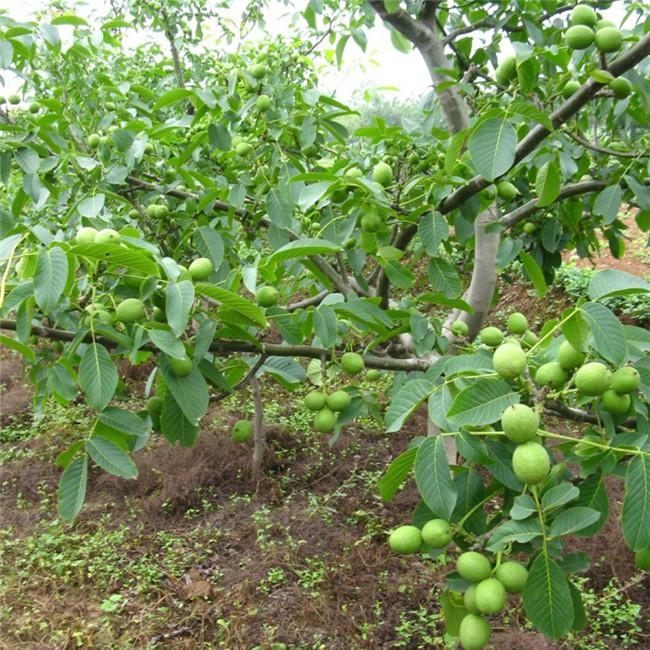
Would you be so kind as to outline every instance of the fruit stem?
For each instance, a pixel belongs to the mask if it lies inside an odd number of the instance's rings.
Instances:
[[[495,496],[499,494],[503,491],[503,488],[500,488],[490,493],[476,504],[462,517],[456,525],[459,529],[464,530],[463,525],[468,518],[488,501]]]
[[[548,555],[548,540],[546,536],[545,529],[545,523],[543,511],[541,505],[539,498],[537,485],[533,485],[531,488],[531,493],[535,501],[538,513],[538,517],[540,522],[542,538],[543,548],[544,555]]]
[[[585,439],[578,439],[568,436],[546,431],[540,428],[539,433],[542,437],[571,441],[575,443],[584,444],[599,448],[604,450],[626,454],[646,456],[650,456],[650,452],[646,452],[639,449],[635,449],[615,447]]]
[[[575,314],[580,312],[580,308],[576,307],[564,318],[560,321],[548,332],[543,336],[528,350],[527,354],[530,355],[538,347],[549,338],[552,338],[554,332],[562,326],[566,322],[572,318]]]

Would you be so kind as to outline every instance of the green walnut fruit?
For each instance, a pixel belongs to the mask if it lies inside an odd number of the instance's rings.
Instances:
[[[351,402],[351,398],[349,394],[342,390],[338,390],[326,397],[326,403],[328,408],[335,412],[339,412],[342,411],[349,406]]]
[[[568,29],[565,34],[565,42],[571,49],[578,50],[582,50],[588,48],[594,41],[595,36],[593,30],[584,25],[576,25]]]
[[[598,362],[590,362],[579,368],[575,374],[574,379],[575,385],[579,392],[588,396],[600,396],[610,388],[612,377],[611,373],[606,366]]]
[[[238,156],[244,157],[249,156],[253,149],[249,143],[245,142],[240,142],[235,149]]]
[[[528,322],[525,316],[519,312],[514,312],[508,317],[507,322],[507,326],[510,332],[517,335],[523,335],[528,329]]]
[[[393,171],[390,165],[385,162],[381,161],[373,167],[373,172],[372,176],[374,181],[385,187],[391,184],[393,180]]]
[[[443,519],[434,519],[427,522],[423,527],[421,532],[423,541],[428,545],[434,548],[441,548],[445,547],[451,542],[453,535],[449,522]]]
[[[463,597],[464,605],[468,612],[474,614],[478,614],[479,612],[476,603],[476,584],[471,584],[466,590]]]
[[[38,113],[40,109],[40,105],[38,102],[34,102],[30,104],[29,108],[29,112],[33,114]]]
[[[134,298],[128,298],[118,304],[115,311],[116,319],[123,323],[130,323],[142,320],[145,318],[145,308],[144,304],[141,300]]]
[[[569,380],[569,373],[562,367],[560,363],[555,361],[546,363],[539,367],[535,375],[535,382],[542,387],[549,386],[553,388],[560,388]]]
[[[188,270],[193,280],[205,280],[210,276],[214,269],[212,261],[207,258],[203,257],[195,260],[191,263]]]
[[[482,329],[479,333],[479,337],[482,343],[491,347],[495,347],[499,345],[503,342],[503,333],[496,327],[490,326]]]
[[[328,433],[334,430],[337,421],[336,414],[329,408],[325,407],[317,413],[314,419],[314,426],[316,430],[321,433]]]
[[[233,427],[231,433],[232,438],[235,442],[240,443],[244,443],[248,441],[251,437],[253,433],[253,428],[251,422],[247,420],[241,419],[236,422]]]
[[[602,53],[609,53],[617,51],[622,47],[623,37],[620,31],[614,27],[604,27],[597,30],[594,38],[596,46]]]
[[[107,101],[105,104],[105,108],[110,111],[112,111],[116,109],[116,105],[115,103],[111,101]]]
[[[150,218],[156,218],[157,216],[157,210],[158,206],[155,204],[149,204],[145,209],[145,214]]]
[[[490,576],[492,569],[491,563],[487,557],[475,551],[468,551],[463,553],[458,557],[456,565],[458,573],[466,580],[473,583],[477,583],[488,578]]]
[[[646,571],[650,571],[650,547],[640,550],[635,553],[635,568]]]
[[[307,409],[311,411],[319,411],[325,406],[326,402],[326,395],[319,391],[313,391],[308,393],[304,400],[304,403]]]
[[[625,394],[621,395],[611,389],[604,392],[601,399],[602,406],[604,410],[614,415],[621,415],[625,414],[629,411],[631,404],[631,398],[629,394]]]
[[[526,367],[526,354],[520,347],[512,343],[505,343],[498,347],[495,351],[492,359],[494,368],[498,375],[507,379],[513,379],[520,376],[524,371]]]
[[[170,212],[168,206],[164,204],[152,206],[155,208],[154,213],[154,217],[158,219],[163,219],[168,216]]]
[[[191,372],[193,367],[193,362],[188,356],[184,356],[181,358],[170,357],[169,362],[172,371],[176,376],[180,377],[184,377],[188,376]]]
[[[164,310],[158,307],[154,307],[153,313],[153,317],[156,322],[164,323],[167,319],[166,318],[166,314]]]
[[[540,422],[539,414],[525,404],[515,404],[506,408],[501,417],[501,422],[503,430],[506,436],[512,441],[519,444],[535,440]]]
[[[606,27],[615,27],[615,25],[612,21],[605,19],[600,19],[594,24],[594,29],[598,30],[603,28]]]
[[[462,620],[459,629],[459,638],[463,650],[483,650],[489,641],[491,633],[491,628],[487,620],[479,615],[469,613]]]
[[[396,553],[401,554],[412,554],[418,552],[422,544],[422,536],[419,528],[411,525],[405,525],[397,528],[390,533],[388,542],[391,550]]]
[[[365,232],[376,232],[380,230],[383,224],[383,220],[377,215],[372,213],[363,215],[361,219],[361,229]]]
[[[537,225],[535,223],[531,222],[526,222],[525,224],[524,222],[522,229],[525,234],[529,234],[530,235],[534,233],[537,229]]]
[[[119,241],[121,237],[119,233],[111,228],[100,229],[95,238],[94,243],[98,244],[115,243]]]
[[[88,136],[87,141],[88,146],[93,149],[97,148],[99,145],[101,140],[99,134],[93,133]]]
[[[347,374],[356,375],[360,373],[365,368],[365,363],[362,356],[353,352],[347,352],[341,356],[341,367]]]
[[[578,4],[573,9],[569,18],[570,25],[583,25],[592,26],[596,25],[598,18],[596,12],[591,6],[583,4]]]
[[[75,236],[75,241],[79,244],[83,244],[94,243],[96,239],[98,232],[95,228],[91,227],[81,227],[77,232]]]
[[[631,94],[632,90],[632,84],[625,78],[621,77],[617,77],[609,82],[608,86],[612,91],[617,99],[621,99],[625,98]]]
[[[516,67],[517,61],[515,56],[508,56],[498,65],[495,71],[495,77],[498,84],[506,87],[516,76],[517,72]]]
[[[267,72],[267,68],[264,64],[260,63],[251,67],[249,70],[250,75],[255,79],[259,80],[266,76]]]
[[[363,176],[363,172],[360,168],[356,167],[351,167],[345,171],[344,175],[348,177],[354,178],[358,178]]]
[[[153,396],[148,399],[146,406],[146,409],[150,415],[156,415],[160,416],[162,412],[164,401],[160,396]]]
[[[533,485],[542,482],[547,476],[550,470],[550,462],[548,454],[544,446],[536,442],[527,442],[518,446],[513,453],[512,462],[514,472],[518,479],[526,484]]]
[[[500,581],[495,578],[488,578],[478,583],[476,590],[475,599],[476,605],[480,612],[484,614],[494,614],[502,610],[505,604],[506,598],[506,590]]]
[[[629,366],[618,369],[613,373],[611,383],[611,388],[620,395],[631,393],[639,389],[641,382],[641,378],[639,372],[634,368]]]
[[[498,566],[495,573],[496,578],[504,587],[507,592],[512,593],[521,593],[525,586],[528,575],[528,571],[523,565],[518,562],[512,561],[506,561]]]
[[[19,104],[21,100],[19,96],[15,94],[13,94],[9,96],[7,101],[12,105],[17,105]]]
[[[146,142],[144,147],[144,151],[146,154],[150,154],[154,153],[155,149],[154,145],[150,142]]]
[[[453,333],[458,336],[467,336],[469,330],[468,326],[466,322],[459,320],[457,320],[452,323],[450,328]]]
[[[261,111],[267,111],[271,106],[271,98],[267,95],[261,94],[256,100],[255,104],[257,109]]]
[[[256,300],[258,304],[262,307],[266,308],[271,307],[277,304],[279,299],[279,292],[274,287],[270,286],[266,286],[259,288],[256,292]]]
[[[507,201],[511,201],[515,199],[519,193],[515,185],[508,181],[502,181],[497,184],[497,193],[500,198]]]
[[[381,375],[381,374],[380,370],[372,368],[373,369],[369,369],[366,373],[366,378],[371,381],[374,381],[378,379]]]
[[[581,84],[575,80],[569,80],[564,86],[562,90],[562,96],[567,99],[577,92],[581,88]]]
[[[568,341],[563,341],[560,346],[558,352],[557,359],[560,365],[566,370],[570,371],[580,366],[584,363],[586,357],[585,353],[575,349]]]
[[[521,339],[521,343],[527,348],[531,348],[537,344],[540,338],[532,331],[528,330],[523,335]]]

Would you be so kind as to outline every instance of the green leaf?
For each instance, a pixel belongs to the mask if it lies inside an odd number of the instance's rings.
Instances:
[[[590,327],[581,315],[580,309],[570,308],[562,312],[562,320],[567,319],[561,326],[562,332],[569,343],[577,350],[585,351],[586,347],[586,342],[590,332]],[[574,312],[570,316],[570,312]]]
[[[593,206],[593,213],[602,216],[605,224],[610,224],[616,219],[622,200],[622,188],[617,184],[607,187],[596,195]]]
[[[382,266],[388,278],[392,284],[401,289],[409,289],[415,282],[415,277],[410,270],[399,262],[394,261],[383,262]]]
[[[228,290],[216,286],[203,283],[195,284],[195,289],[199,295],[206,296],[220,303],[225,307],[240,314],[253,323],[261,327],[266,327],[267,321],[263,311],[257,305],[237,294]]]
[[[406,382],[392,399],[385,415],[385,425],[388,433],[398,431],[411,414],[427,399],[429,395],[434,389],[434,385],[429,381],[422,379],[414,379]]]
[[[190,280],[184,280],[179,282],[171,282],[167,285],[166,292],[166,311],[167,321],[176,336],[180,336],[185,331],[193,304],[195,295],[194,290],[194,286]]]
[[[27,362],[32,363],[36,363],[36,356],[33,350],[29,347],[13,338],[4,335],[0,335],[0,344],[17,352],[22,355]]]
[[[571,629],[574,618],[574,609],[568,580],[562,568],[545,552],[540,552],[535,559],[530,567],[527,581],[523,593],[523,600],[524,608],[529,619],[538,630],[550,639],[558,639]]]
[[[483,480],[479,472],[470,468],[457,473],[453,478],[458,495],[455,507],[451,517],[451,522],[458,522],[468,515],[463,524],[463,530],[480,535],[486,531],[486,514],[484,509],[477,506],[483,502],[486,496],[486,491],[483,484]]]
[[[487,378],[478,380],[460,392],[455,398],[447,415],[447,419],[456,426],[489,424],[499,420],[504,410],[509,406],[519,402],[519,394],[513,391],[508,383],[500,379],[494,378]]]
[[[422,216],[418,223],[418,234],[424,246],[425,250],[429,256],[434,256],[437,254],[440,244],[448,238],[449,234],[449,228],[446,220],[439,212],[432,212]]]
[[[506,172],[511,168],[514,162],[517,139],[516,131],[510,122],[504,119],[496,118],[491,118],[479,123],[469,138],[468,147],[472,160],[478,172],[487,180],[492,181]]]
[[[152,108],[155,110],[162,108],[182,100],[194,94],[193,91],[181,88],[175,88],[163,94],[156,102]]]
[[[580,506],[575,506],[559,513],[552,523],[550,531],[550,537],[558,537],[575,533],[595,523],[600,517],[600,512],[591,508]]]
[[[526,543],[542,535],[541,525],[538,518],[529,518],[524,520],[507,521],[494,529],[491,534],[490,539],[487,545],[487,549],[491,551],[502,551],[510,544],[514,542],[521,543]]]
[[[441,293],[448,298],[455,298],[461,293],[462,285],[459,275],[450,263],[441,258],[432,257],[429,261],[428,270],[428,278],[432,288]]]
[[[425,439],[418,449],[415,461],[415,479],[421,496],[428,508],[437,516],[449,520],[456,504],[457,496],[457,490],[452,478],[447,459],[443,435],[436,435]]]
[[[576,499],[580,496],[580,490],[575,486],[567,482],[563,482],[558,485],[553,487],[544,493],[542,500],[542,508],[547,511],[557,508],[567,503]]]
[[[105,202],[105,194],[100,193],[90,197],[88,197],[79,202],[77,209],[79,213],[82,217],[93,218],[97,216],[103,209]]]
[[[189,422],[195,427],[207,411],[209,401],[208,386],[201,372],[195,366],[187,376],[181,377],[174,374],[166,357],[160,356],[159,367],[167,385],[168,390]]]
[[[57,504],[57,511],[60,517],[69,522],[73,521],[81,509],[85,500],[88,473],[87,462],[87,456],[83,456],[74,460],[66,467],[61,476],[58,487]]]
[[[222,237],[218,231],[208,226],[202,226],[194,231],[193,239],[196,246],[201,255],[211,260],[215,270],[219,269],[223,261],[224,253],[224,245]]]
[[[304,256],[340,252],[341,248],[339,245],[329,241],[320,239],[310,239],[306,238],[290,242],[274,252],[267,260],[266,264],[269,266],[286,260]]]
[[[503,485],[516,492],[521,492],[523,488],[523,484],[516,476],[512,468],[512,452],[510,448],[502,443],[494,440],[485,440],[484,444],[487,448],[488,452],[488,460],[484,461],[485,468]]]
[[[70,250],[75,255],[99,261],[105,262],[112,267],[124,267],[144,278],[150,276],[159,277],[159,266],[144,252],[122,247],[119,243],[97,244],[91,243],[72,246]]]
[[[92,343],[87,346],[81,358],[79,369],[79,380],[80,386],[86,397],[88,404],[98,410],[103,410],[108,404],[114,395],[118,382],[118,375],[117,370],[109,354],[103,345]]]
[[[172,333],[165,330],[152,329],[148,331],[149,337],[156,347],[170,356],[179,359],[183,358],[186,354],[185,348],[181,340],[176,337]]]
[[[51,21],[51,25],[71,25],[75,26],[84,25],[88,25],[87,21],[80,17],[75,15],[65,14],[58,16],[54,17]]]
[[[611,310],[599,303],[591,302],[582,306],[582,314],[591,329],[594,347],[601,356],[616,365],[622,365],[625,361],[627,354],[627,348],[623,326]]]
[[[218,122],[209,125],[207,130],[210,141],[212,145],[224,151],[229,150],[232,143],[232,139],[229,132],[223,124]]]
[[[642,293],[650,292],[650,283],[639,277],[621,270],[613,269],[607,269],[596,272],[593,276],[589,285],[588,292],[589,296],[594,302],[604,297],[639,294]]]
[[[568,581],[574,609],[574,619],[571,630],[578,631],[584,628],[587,622],[584,607],[582,601],[581,594],[571,581]]]
[[[191,447],[195,443],[198,432],[198,427],[188,420],[169,391],[166,396],[160,420],[161,424],[161,431],[171,444],[178,442],[184,447]]]
[[[650,546],[650,456],[637,456],[630,461],[626,472],[625,481],[625,495],[622,514],[622,527],[624,537],[629,547],[634,551],[639,551]]]
[[[510,511],[510,515],[513,520],[523,520],[537,514],[537,507],[534,500],[528,495],[519,495],[515,497],[513,505]]]
[[[522,251],[519,256],[528,277],[532,283],[539,297],[542,298],[546,295],[548,288],[543,273],[541,269],[533,257],[529,253]]]
[[[388,501],[392,499],[400,488],[412,470],[414,465],[417,452],[417,447],[413,447],[408,449],[393,460],[379,482],[379,492],[381,497],[384,501]]]
[[[126,479],[135,479],[138,474],[137,468],[127,452],[112,441],[99,435],[93,435],[86,443],[86,449],[89,455],[95,463],[111,474]]]
[[[538,198],[537,205],[541,207],[547,206],[554,202],[560,193],[561,181],[561,176],[557,164],[553,161],[547,161],[538,171],[535,182],[536,193]]]
[[[604,480],[604,476],[602,472],[597,472],[586,478],[580,485],[580,497],[576,505],[583,506],[597,510],[600,515],[600,519],[593,524],[581,530],[580,536],[592,536],[602,529],[607,520],[609,512],[609,500]]]
[[[125,434],[136,439],[129,447],[132,451],[136,451],[145,446],[149,436],[149,428],[145,420],[133,412],[123,409],[115,407],[109,407],[97,415],[97,419],[93,427],[93,432],[100,435],[109,438],[116,433]]]
[[[15,158],[21,168],[26,175],[36,174],[38,172],[40,165],[40,159],[38,154],[33,149],[25,147],[18,150],[15,154]]]
[[[58,247],[47,249],[41,249],[37,256],[35,273],[33,282],[34,288],[34,296],[37,304],[45,314],[49,314],[54,308],[58,302],[66,285],[68,274],[68,260],[62,249]]]
[[[337,319],[335,311],[326,305],[321,305],[313,312],[314,322],[314,332],[321,342],[323,347],[328,348],[332,346],[336,343],[337,335]]]
[[[443,593],[440,597],[440,603],[443,609],[444,622],[446,634],[451,637],[458,637],[460,633],[460,626],[463,619],[468,613],[467,609],[465,608],[463,599],[460,593],[447,589]]]

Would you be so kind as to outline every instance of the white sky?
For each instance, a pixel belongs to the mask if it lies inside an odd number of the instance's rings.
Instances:
[[[396,50],[391,44],[389,32],[377,22],[376,26],[367,32],[368,46],[365,53],[350,39],[345,50],[343,70],[330,69],[321,78],[321,86],[345,101],[349,100],[353,94],[361,88],[392,88],[396,90],[383,90],[388,96],[411,97],[419,97],[428,92],[430,83],[427,70],[419,54],[414,51],[404,54]],[[44,3],[40,0],[0,0],[0,10],[5,9],[11,17],[20,20],[29,20]],[[107,5],[106,0],[85,0],[77,3],[76,10],[79,15],[86,16],[91,12]],[[287,29],[287,21],[280,19],[285,9],[279,8],[267,20],[275,34]],[[616,0],[611,8],[603,12],[604,16],[616,22],[621,21],[624,15],[623,0]],[[19,80],[13,79],[2,92],[8,93],[14,91]],[[232,13],[235,18],[243,0],[234,0]]]

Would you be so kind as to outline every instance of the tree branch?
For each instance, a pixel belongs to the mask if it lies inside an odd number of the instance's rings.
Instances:
[[[311,306],[320,304],[322,301],[330,292],[327,289],[320,292],[315,295],[300,301],[288,304],[285,308],[286,311],[291,312]]]
[[[544,402],[544,407],[550,411],[565,418],[573,421],[597,424],[599,421],[595,414],[581,409],[567,406],[559,402],[552,400]],[[633,429],[636,427],[636,418],[627,418],[620,426]]]
[[[624,158],[638,158],[648,154],[647,153],[625,152],[609,149],[596,144],[591,143],[578,134],[565,129],[568,136],[581,145],[586,148],[596,152],[605,154],[609,156]]]

